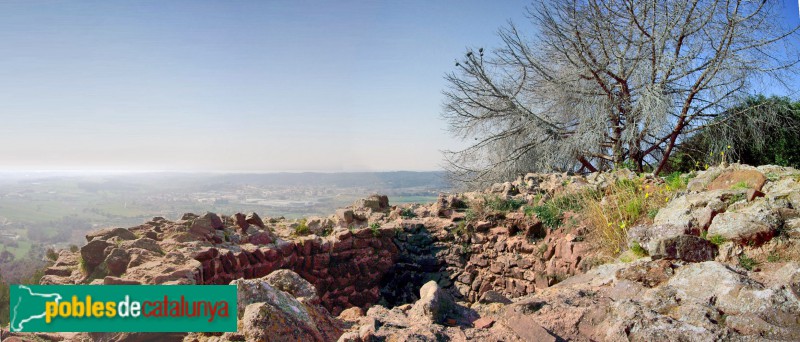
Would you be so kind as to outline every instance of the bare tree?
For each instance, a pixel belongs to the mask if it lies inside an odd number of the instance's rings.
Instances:
[[[800,27],[786,28],[777,20],[780,4],[775,1],[695,0],[538,0],[528,10],[528,17],[535,30],[528,38],[512,23],[500,30],[501,47],[484,56],[484,49],[470,50],[456,65],[456,71],[445,75],[448,85],[443,115],[455,135],[472,143],[463,150],[445,152],[452,173],[458,180],[481,184],[508,178],[526,171],[588,171],[603,170],[626,164],[640,171],[647,169],[657,174],[663,170],[671,153],[682,138],[715,122],[714,118],[746,95],[754,82],[767,78],[781,81],[794,74],[800,58],[795,44]]]

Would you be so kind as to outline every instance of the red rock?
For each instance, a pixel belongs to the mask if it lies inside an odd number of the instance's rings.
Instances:
[[[280,254],[277,250],[273,249],[266,249],[268,250],[263,250],[263,253],[265,257],[266,261],[272,262],[277,261],[280,257],[279,253]]]
[[[505,316],[505,324],[510,328],[521,338],[526,341],[549,342],[553,342],[557,341],[555,337],[542,327],[532,318],[516,312],[511,312]]]
[[[268,232],[262,231],[260,231],[249,236],[248,241],[253,244],[256,245],[264,245],[272,243],[274,240],[272,236],[273,235]]]
[[[753,200],[758,197],[763,197],[766,195],[762,192],[754,189],[749,189],[746,194],[747,200],[748,202]]]
[[[63,277],[67,277],[71,275],[72,274],[72,270],[71,268],[61,267],[49,267],[51,268],[47,268],[44,272],[45,275],[53,275]]]
[[[491,318],[487,317],[483,317],[473,322],[473,324],[474,328],[479,329],[486,329],[491,327],[495,322],[495,320]]]
[[[742,182],[747,183],[748,187],[755,190],[760,191],[767,180],[763,173],[755,170],[731,170],[723,173],[713,180],[707,187],[708,190],[729,189],[738,183]]]
[[[238,262],[239,267],[242,268],[249,266],[250,263],[248,258],[246,252],[242,252],[235,255]]]
[[[120,278],[111,276],[106,276],[103,280],[103,284],[106,285],[140,285],[141,283],[140,281]]]
[[[246,222],[246,216],[241,213],[237,213],[233,215],[232,214],[231,219],[235,225],[239,227],[242,231],[246,231],[249,226],[249,222]]]

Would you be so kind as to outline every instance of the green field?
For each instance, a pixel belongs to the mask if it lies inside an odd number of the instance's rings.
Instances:
[[[11,221],[20,222],[45,222],[57,220],[72,214],[81,214],[80,209],[74,204],[66,204],[60,201],[11,201],[5,200],[0,202],[0,217],[4,217]]]
[[[20,259],[25,258],[28,254],[31,248],[32,244],[28,239],[21,238],[16,241],[17,245],[16,247],[12,247],[6,246],[0,247],[0,249],[4,249],[10,252],[14,255],[16,259]]]

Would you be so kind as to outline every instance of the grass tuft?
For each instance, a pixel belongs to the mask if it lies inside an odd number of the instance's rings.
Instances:
[[[627,233],[628,229],[638,223],[651,222],[657,214],[660,208],[664,207],[672,197],[676,191],[685,186],[687,178],[673,173],[664,184],[645,183],[645,178],[636,178],[631,180],[623,179],[607,187],[603,196],[583,196],[583,216],[589,220],[592,227],[600,248],[611,255],[617,255],[627,248]]]
[[[298,221],[298,225],[295,228],[295,234],[298,236],[303,236],[308,235],[311,233],[310,229],[307,224],[307,220],[304,218]]]
[[[506,213],[507,212],[516,210],[523,206],[527,201],[520,199],[505,199],[498,197],[494,197],[485,200],[486,207],[494,211]]]
[[[642,247],[641,246],[638,241],[634,241],[633,244],[630,249],[633,254],[640,258],[648,255],[648,252]]]
[[[730,189],[735,190],[745,190],[750,188],[749,184],[748,183],[744,181],[740,181],[730,187]]]
[[[759,264],[755,260],[743,254],[743,255],[739,256],[739,266],[749,271],[751,271]]]
[[[722,245],[725,241],[725,240],[722,236],[718,235],[713,235],[709,237],[708,236],[708,241],[717,246],[718,246]]]

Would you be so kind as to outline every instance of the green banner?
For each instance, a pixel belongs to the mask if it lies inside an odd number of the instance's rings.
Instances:
[[[11,285],[10,290],[9,312],[10,318],[10,330],[16,332],[233,332],[237,330],[237,293],[235,285],[115,285],[111,286],[95,285]]]

